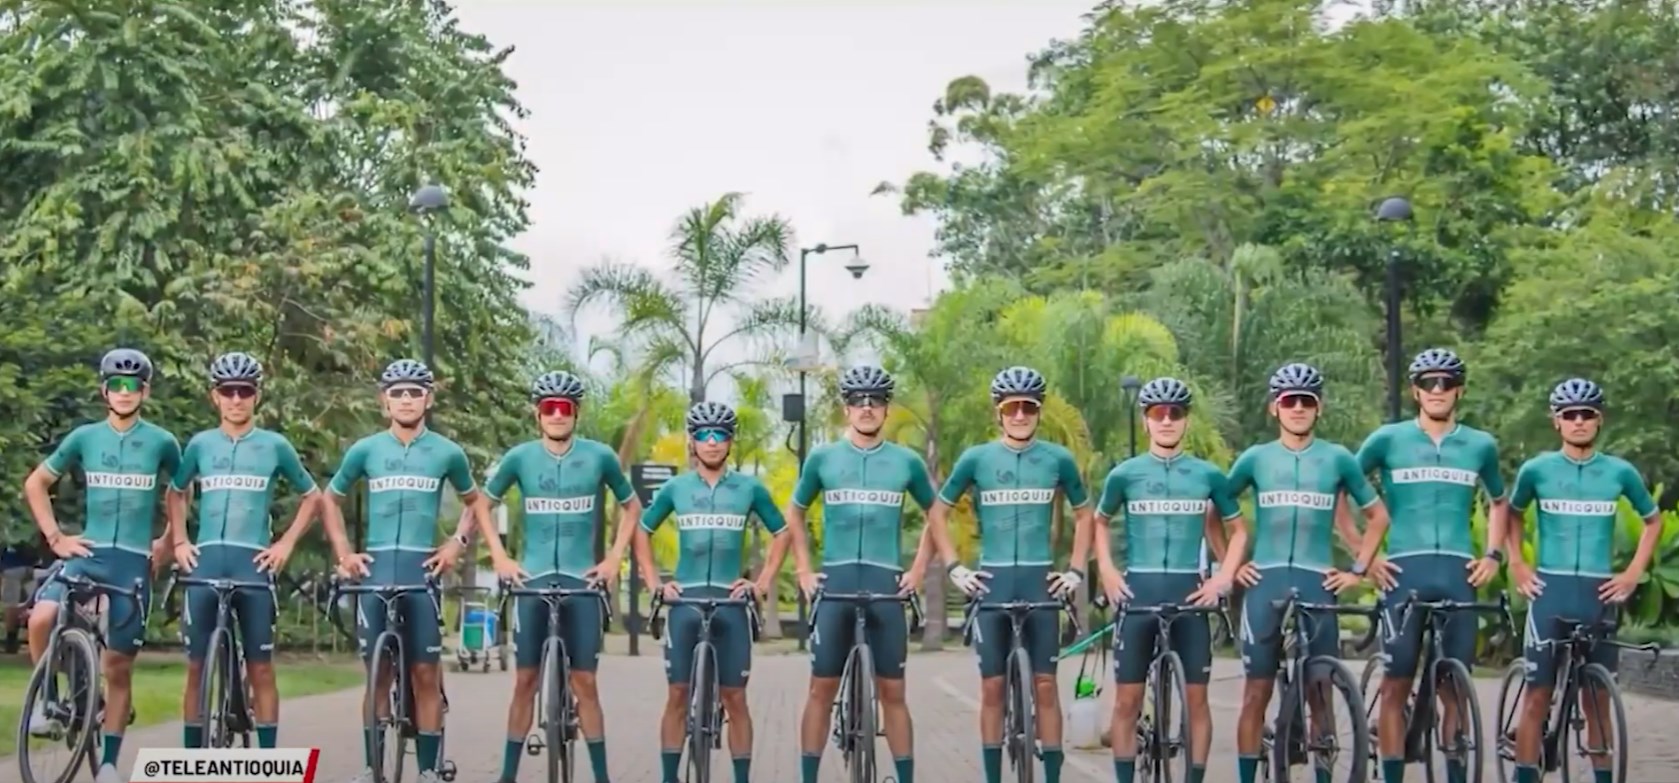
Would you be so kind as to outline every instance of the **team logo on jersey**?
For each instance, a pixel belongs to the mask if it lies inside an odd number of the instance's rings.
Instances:
[[[987,490],[979,493],[979,501],[981,505],[989,506],[1010,505],[1039,505],[1051,503],[1054,497],[1054,489],[1010,489],[1008,490]]]
[[[840,505],[864,505],[901,507],[903,502],[903,493],[883,490],[857,489],[848,490],[828,490],[823,493],[824,504],[829,506]]]
[[[727,514],[682,514],[675,517],[680,530],[709,530],[740,531],[745,529],[747,517],[743,515]]]
[[[1538,503],[1540,511],[1553,514],[1579,516],[1609,516],[1616,513],[1616,503],[1612,501],[1595,501],[1548,499],[1541,499]]]
[[[1290,491],[1270,491],[1258,493],[1257,498],[1258,506],[1263,508],[1290,507],[1327,511],[1334,509],[1335,495],[1326,493],[1289,490]]]
[[[595,497],[591,495],[567,498],[538,498],[530,497],[525,499],[525,511],[529,514],[567,514],[592,513],[595,507]]]
[[[150,491],[156,486],[156,474],[141,474],[102,472],[89,472],[84,475],[87,488]]]
[[[204,492],[221,490],[236,491],[251,491],[260,492],[268,490],[269,478],[264,476],[250,475],[225,474],[201,476],[199,480],[200,490]]]
[[[407,491],[434,492],[440,489],[441,483],[440,479],[433,477],[399,475],[374,478],[368,481],[369,492],[374,493],[390,491]]]
[[[1448,467],[1432,466],[1395,469],[1391,471],[1391,481],[1395,484],[1428,483],[1433,482],[1454,484],[1472,487],[1478,483],[1478,474],[1474,471]]]
[[[1211,504],[1208,500],[1151,499],[1153,500],[1132,500],[1127,502],[1126,510],[1129,515],[1203,515]]]

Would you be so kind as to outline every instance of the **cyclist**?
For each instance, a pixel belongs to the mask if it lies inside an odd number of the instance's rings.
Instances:
[[[1227,490],[1225,474],[1209,462],[1184,454],[1182,447],[1192,403],[1191,389],[1177,379],[1166,377],[1147,382],[1138,392],[1137,404],[1142,408],[1150,443],[1148,452],[1119,463],[1106,478],[1094,516],[1094,546],[1102,587],[1114,606],[1128,600],[1137,607],[1185,603],[1211,607],[1232,587],[1248,538],[1237,504]],[[1129,616],[1117,637],[1114,655],[1116,688],[1111,727],[1115,777],[1118,783],[1131,783],[1135,776],[1136,729],[1159,621],[1151,616]],[[1202,783],[1213,729],[1207,690],[1212,662],[1211,631],[1204,617],[1175,620],[1168,645],[1180,656],[1184,670],[1192,759],[1190,783]],[[1200,575],[1203,546],[1208,538],[1222,538],[1226,521],[1233,527],[1218,573],[1203,582]],[[1113,553],[1118,545],[1110,538],[1112,521],[1123,511],[1126,571],[1122,577]]]
[[[490,546],[495,572],[504,579],[516,579],[521,571],[502,548],[483,496],[476,487],[466,454],[458,444],[424,426],[426,413],[433,403],[434,375],[424,363],[402,358],[386,366],[380,378],[382,404],[390,423],[386,431],[357,440],[346,452],[330,485],[323,514],[341,575],[366,577],[379,585],[416,585],[452,567],[467,545],[464,535],[452,538],[440,547],[433,546],[444,481],[450,483],[472,511]],[[404,646],[409,664],[417,735],[415,749],[419,783],[436,783],[443,718],[440,658],[439,608],[435,596],[411,594],[402,596]],[[339,502],[365,477],[368,485],[367,553],[355,553],[347,537]],[[383,630],[385,614],[379,596],[363,594],[357,604],[358,647],[364,659],[372,659],[371,644]],[[372,729],[363,730],[365,767],[354,783],[372,783]],[[391,672],[369,673],[386,682]]]
[[[103,355],[98,372],[108,416],[103,420],[73,429],[23,483],[30,510],[55,555],[64,559],[63,574],[123,587],[142,582],[142,600],[149,602],[152,567],[167,557],[167,537],[151,538],[163,483],[158,476],[174,474],[180,467],[181,451],[176,437],[141,417],[141,409],[150,392],[154,371],[152,361],[139,350],[117,348]],[[130,598],[111,597],[108,605],[107,654],[102,658],[105,689],[102,750],[95,783],[120,783],[117,767],[125,727],[130,720],[132,663],[143,642],[142,610]],[[55,518],[49,492],[61,475],[76,468],[83,474],[85,514],[81,535],[65,534]],[[67,588],[61,582],[45,582],[27,622],[32,663],[42,656]],[[28,715],[30,734],[47,735],[57,730],[44,714]]]
[[[530,395],[541,437],[513,447],[500,459],[484,490],[492,502],[500,502],[508,490],[517,486],[524,508],[522,564],[528,586],[580,589],[587,584],[610,584],[642,510],[613,450],[599,442],[575,435],[586,390],[582,381],[570,373],[558,371],[541,374],[532,384]],[[603,718],[596,681],[603,621],[597,601],[567,600],[563,617],[570,627],[562,630],[570,674],[570,690],[577,697],[579,717],[595,781],[608,781]],[[514,616],[516,678],[509,710],[500,782],[515,782],[526,735],[530,729],[544,643],[549,634],[547,603],[538,597],[519,597]],[[604,488],[610,489],[622,508],[614,542],[604,561],[592,561],[596,533],[595,497]]]
[[[1417,355],[1409,366],[1412,395],[1421,411],[1415,420],[1385,424],[1368,437],[1357,453],[1361,472],[1377,471],[1392,521],[1386,558],[1396,576],[1377,575],[1378,583],[1388,581],[1387,598],[1405,596],[1415,590],[1421,600],[1475,601],[1475,590],[1495,577],[1503,557],[1508,505],[1498,465],[1497,443],[1490,434],[1458,423],[1457,405],[1465,391],[1466,366],[1451,350],[1433,347]],[[1385,676],[1378,696],[1381,706],[1376,729],[1383,781],[1399,783],[1403,780],[1406,708],[1421,649],[1422,619],[1419,612],[1383,644]],[[1445,654],[1472,668],[1477,619],[1469,613],[1458,613],[1448,621],[1442,641]],[[1486,555],[1476,558],[1471,541],[1471,517],[1478,483],[1490,498]],[[1457,697],[1441,691],[1441,736],[1453,736],[1457,730]],[[1447,783],[1464,783],[1468,772],[1460,760],[1447,760]],[[1385,621],[1392,626],[1398,619],[1390,608]]]
[[[728,405],[707,401],[692,405],[685,418],[695,469],[672,478],[661,487],[641,519],[635,541],[636,555],[646,585],[670,601],[684,595],[702,598],[746,598],[756,591],[755,583],[739,576],[743,573],[743,551],[752,515],[778,539],[787,527],[769,492],[758,478],[727,469],[727,463],[737,424],[736,414]],[[751,664],[751,632],[745,606],[720,607],[714,621],[717,671],[722,705],[728,717],[728,743],[732,756],[735,783],[749,782],[753,732],[745,691]],[[693,651],[698,641],[700,615],[694,606],[673,606],[664,638],[668,693],[660,727],[662,783],[678,783]],[[651,534],[673,514],[678,528],[678,560],[673,581],[663,583],[652,555]],[[764,571],[773,576],[778,570],[787,545],[778,542],[772,546]]]
[[[1637,470],[1625,460],[1595,450],[1605,406],[1603,390],[1589,380],[1574,378],[1560,383],[1548,397],[1554,424],[1562,439],[1561,448],[1527,460],[1517,473],[1511,504],[1510,565],[1519,589],[1532,599],[1526,627],[1524,654],[1527,686],[1516,736],[1516,783],[1539,783],[1540,735],[1557,677],[1554,649],[1540,646],[1563,631],[1557,627],[1562,617],[1593,624],[1607,615],[1606,605],[1624,603],[1637,587],[1652,558],[1661,530],[1659,512]],[[1645,523],[1635,554],[1625,570],[1616,575],[1611,567],[1618,501],[1624,497]],[[1523,510],[1538,503],[1536,543],[1539,578],[1519,557]],[[1619,656],[1612,646],[1595,647],[1591,660],[1615,672]],[[1607,754],[1594,772],[1596,783],[1613,783],[1614,773]],[[1607,716],[1607,694],[1588,714],[1590,724]],[[1588,726],[1592,736],[1603,736],[1608,727]]]
[[[282,434],[255,427],[253,415],[259,402],[264,368],[249,354],[234,352],[217,357],[210,366],[211,400],[219,415],[219,427],[199,433],[189,440],[171,483],[167,504],[175,562],[196,578],[258,582],[282,569],[315,516],[319,497],[316,482],[304,468],[294,447]],[[277,603],[273,591],[257,592],[239,591],[231,599],[244,652],[259,747],[275,748],[279,707],[272,657]],[[187,590],[182,618],[188,649],[188,667],[183,701],[184,747],[199,748],[204,740],[198,714],[202,668],[216,622],[217,600],[213,589],[196,585]],[[292,523],[277,542],[271,539],[270,512],[275,477],[282,477],[303,497]],[[196,479],[200,496],[197,545],[189,540],[186,522],[189,488]]]
[[[914,590],[909,574],[900,575],[903,504],[906,494],[924,510],[932,505],[935,493],[924,460],[912,450],[881,438],[896,382],[878,366],[859,366],[848,369],[838,380],[848,426],[845,440],[816,447],[807,459],[787,510],[801,589],[813,596],[818,582],[840,593],[868,592],[885,595]],[[837,603],[818,606],[811,640],[811,679],[801,723],[801,783],[815,783],[845,662],[853,644],[853,607]],[[869,644],[887,742],[894,756],[897,783],[913,783],[913,730],[905,699],[904,675],[909,631],[902,608],[887,603],[869,606]],[[819,496],[823,503],[823,573],[811,574],[804,530],[806,510]]]
[[[1324,376],[1309,364],[1293,363],[1281,367],[1269,378],[1269,412],[1279,423],[1279,438],[1245,450],[1231,467],[1228,489],[1234,498],[1251,488],[1255,496],[1253,571],[1258,577],[1244,595],[1240,632],[1246,681],[1237,729],[1239,783],[1253,783],[1257,772],[1262,736],[1282,652],[1281,612],[1271,604],[1296,589],[1304,603],[1333,604],[1335,594],[1357,585],[1375,556],[1388,522],[1386,510],[1350,450],[1315,437],[1314,430],[1323,406]],[[1344,492],[1363,509],[1367,528],[1361,540],[1347,542],[1357,554],[1349,572],[1334,568],[1332,558],[1337,500]],[[1333,616],[1312,618],[1311,655],[1339,656],[1339,624]],[[1314,725],[1328,716],[1322,689],[1308,689]],[[1316,770],[1318,783],[1328,783],[1329,769]]]
[[[1066,448],[1037,439],[1041,407],[1048,388],[1044,377],[1033,369],[1016,365],[997,373],[989,387],[1002,434],[999,440],[967,449],[960,455],[928,515],[930,530],[943,529],[951,509],[971,487],[975,492],[981,554],[979,572],[963,568],[951,553],[941,552],[956,586],[967,594],[985,593],[1000,602],[1023,601],[1039,602],[1072,595],[1083,582],[1092,522],[1091,503],[1074,457]],[[975,618],[975,637],[982,683],[980,726],[983,768],[987,783],[1000,783],[1006,662],[1011,645],[1011,626],[1005,614],[990,611]],[[1065,756],[1061,748],[1062,719],[1055,676],[1059,617],[1051,612],[1034,612],[1024,627],[1027,638],[1020,641],[1030,653],[1045,782],[1058,783]],[[1051,528],[1059,490],[1075,510],[1075,531],[1068,571],[1052,573]],[[924,535],[915,568],[919,572],[937,541]]]

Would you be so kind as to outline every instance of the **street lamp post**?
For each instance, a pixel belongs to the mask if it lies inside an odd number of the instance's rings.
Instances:
[[[1399,262],[1400,250],[1397,241],[1390,238],[1390,246],[1386,263],[1386,288],[1385,292],[1386,324],[1386,344],[1388,379],[1388,396],[1389,420],[1396,423],[1400,418],[1401,361],[1402,343],[1400,309],[1400,290],[1401,286]],[[1390,197],[1381,202],[1376,213],[1377,221],[1384,223],[1410,223],[1413,219],[1413,211],[1411,203],[1403,197]]]
[[[431,216],[449,207],[448,193],[439,185],[428,184],[415,191],[409,202],[410,211],[421,217],[424,225],[422,287],[422,361],[435,372],[434,361],[434,342],[436,290],[435,285],[435,254],[436,236]]]
[[[1126,375],[1121,380],[1121,386],[1124,391],[1128,412],[1129,440],[1129,456],[1135,457],[1137,453],[1136,407],[1136,398],[1142,383],[1138,376]]]

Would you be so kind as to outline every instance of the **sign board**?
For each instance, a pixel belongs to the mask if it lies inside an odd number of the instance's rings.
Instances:
[[[650,505],[657,490],[676,475],[677,467],[673,465],[648,463],[639,463],[630,466],[630,479],[633,487],[643,506]]]

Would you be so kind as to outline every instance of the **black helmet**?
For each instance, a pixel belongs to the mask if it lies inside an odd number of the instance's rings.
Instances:
[[[380,376],[380,388],[386,388],[406,384],[418,385],[427,389],[433,388],[434,380],[433,373],[424,363],[410,359],[399,359],[388,365]]]
[[[1571,378],[1557,385],[1549,395],[1549,404],[1553,412],[1571,408],[1589,408],[1601,411],[1605,405],[1605,398],[1601,388],[1594,382],[1581,378]]]
[[[990,392],[994,403],[1010,397],[1025,397],[1041,402],[1047,390],[1047,384],[1042,375],[1035,370],[1022,366],[1015,366],[1003,370],[996,375],[990,385]]]
[[[1433,373],[1445,373],[1460,380],[1466,376],[1466,366],[1455,353],[1448,349],[1440,348],[1431,348],[1420,353],[1414,358],[1409,367],[1409,377],[1413,382],[1423,375]]]
[[[150,383],[154,371],[152,362],[143,352],[134,349],[118,348],[108,352],[101,358],[99,370],[101,381],[114,377],[132,377],[140,379],[144,383]]]
[[[842,395],[848,396],[856,394],[872,394],[879,395],[889,400],[895,390],[895,382],[891,375],[879,367],[868,365],[859,365],[846,370],[839,380],[838,386]]]
[[[1308,364],[1298,362],[1284,365],[1273,374],[1269,381],[1269,390],[1274,399],[1292,393],[1308,393],[1317,397],[1322,397],[1324,382],[1322,374],[1314,367]]]
[[[556,398],[580,401],[585,397],[585,386],[579,378],[569,372],[561,371],[552,371],[543,374],[536,378],[531,387],[530,396],[533,401]]]
[[[1142,386],[1138,394],[1137,400],[1140,407],[1146,408],[1158,405],[1179,405],[1188,408],[1192,403],[1192,393],[1188,386],[1178,379],[1167,377],[1161,377],[1150,381]]]
[[[711,401],[695,403],[689,410],[686,416],[686,427],[689,434],[705,429],[722,429],[732,437],[736,429],[737,419],[734,410],[727,405]]]
[[[263,379],[263,368],[259,361],[248,354],[241,352],[231,352],[218,357],[210,364],[209,375],[212,386],[231,384],[247,384],[259,387]]]

